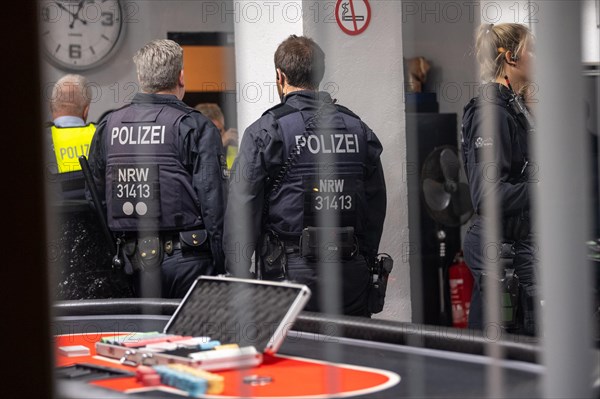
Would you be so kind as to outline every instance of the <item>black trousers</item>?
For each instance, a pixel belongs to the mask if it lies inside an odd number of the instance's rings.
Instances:
[[[481,217],[477,217],[466,233],[463,244],[464,259],[474,278],[474,283],[469,314],[469,327],[482,330],[486,328],[486,323],[483,313],[483,295],[480,285],[481,274],[485,271],[486,263],[502,265],[498,258],[497,244],[484,242],[484,221]],[[521,290],[520,296],[523,302],[519,304],[519,314],[524,330],[520,332],[532,335],[536,329],[535,322],[535,309],[533,303],[537,294],[536,266],[537,267],[536,251],[531,233],[526,240],[516,241],[514,246],[515,254],[512,267],[515,269],[515,273],[518,277]],[[502,272],[502,269],[495,272]]]
[[[171,255],[165,254],[162,263],[155,267],[135,271],[133,275],[133,288],[136,296],[144,298],[183,298],[186,294],[195,280],[202,275],[214,275],[214,269],[213,260],[210,253],[183,253],[181,249],[175,249]],[[133,260],[127,259],[128,263]]]
[[[368,265],[364,256],[358,255],[349,260],[341,260],[337,262],[314,262],[301,257],[298,253],[288,254],[288,277],[291,281],[306,285],[311,289],[312,295],[304,309],[308,311],[323,312],[329,310],[327,303],[333,301],[339,301],[342,314],[349,315],[371,317],[368,308],[368,292],[370,275]],[[335,296],[337,291],[341,296]]]

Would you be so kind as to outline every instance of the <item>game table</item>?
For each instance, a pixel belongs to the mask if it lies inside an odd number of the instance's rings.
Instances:
[[[542,397],[541,379],[544,369],[538,362],[539,349],[535,338],[502,335],[501,330],[487,331],[487,335],[467,330],[344,316],[327,316],[319,313],[301,312],[289,330],[283,344],[275,356],[265,356],[263,364],[255,369],[226,371],[218,374],[225,375],[225,389],[221,395],[206,395],[206,397],[275,397],[312,398],[339,397],[387,398],[436,397],[482,398],[487,394],[486,381],[492,359],[484,355],[487,343],[494,339],[504,353],[504,359],[497,364],[503,371],[505,397]],[[69,358],[56,354],[56,366],[65,367],[77,363],[84,363],[121,370],[130,375],[115,379],[91,381],[89,377],[65,378],[58,373],[56,379],[59,397],[88,398],[113,398],[182,397],[180,391],[164,387],[145,388],[135,383],[135,368],[93,356],[94,343],[104,334],[162,330],[179,304],[176,300],[123,299],[60,301],[54,305],[54,319],[51,327],[57,345],[87,344],[91,350],[90,356]]]

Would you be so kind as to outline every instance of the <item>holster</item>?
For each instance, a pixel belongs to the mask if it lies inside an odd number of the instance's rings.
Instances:
[[[287,277],[287,257],[284,244],[275,233],[268,231],[262,238],[260,250],[260,255],[257,261],[257,276],[259,279],[279,281],[284,281]]]
[[[390,274],[393,267],[393,259],[387,255],[382,256],[370,262],[370,282],[368,292],[368,309],[371,314],[380,313],[384,307],[388,280]]]
[[[352,259],[358,252],[358,246],[356,238],[354,234],[354,227],[312,227],[308,226],[303,230],[300,240],[300,256],[314,261],[318,260],[322,262]]]
[[[503,218],[503,237],[508,240],[523,240],[527,238],[531,231],[531,223],[529,215],[529,212],[525,211],[520,214],[506,217]]]
[[[136,249],[137,243],[137,239],[127,239],[123,238],[123,242],[121,250],[123,254],[122,258],[124,262],[124,270],[126,274],[130,275],[134,273],[135,271],[139,270],[139,266],[133,258]]]
[[[503,241],[500,245],[500,249],[497,269],[499,272],[504,271],[509,269],[513,269],[513,264],[516,253],[515,252],[515,245],[514,241]]]
[[[162,263],[164,254],[162,241],[159,236],[146,236],[137,238],[137,245],[135,253],[135,258],[139,262],[141,270],[148,271],[158,268]]]
[[[522,333],[529,335],[534,336],[538,333],[538,329],[536,315],[538,311],[537,307],[539,306],[539,295],[535,286],[526,286],[520,285],[519,295],[520,297],[520,304],[519,319],[522,325]]]
[[[507,329],[512,329],[518,326],[517,312],[519,308],[519,279],[513,268],[507,268],[501,277],[494,275],[490,275],[487,273],[482,273],[480,282],[481,290],[484,292],[493,284],[497,285],[501,295],[501,305],[502,309],[501,320],[502,326]]]
[[[125,266],[124,270],[128,275],[138,271],[151,271],[158,268],[161,264],[164,256],[162,239],[157,235],[149,235],[147,236],[141,236],[137,238],[130,238],[125,240],[122,249]]]

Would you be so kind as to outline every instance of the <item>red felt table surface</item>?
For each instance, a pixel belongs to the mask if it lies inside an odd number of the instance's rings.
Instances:
[[[280,355],[274,356],[265,355],[263,363],[258,367],[248,369],[221,371],[216,373],[225,377],[225,388],[222,394],[210,396],[219,397],[312,397],[351,396],[376,392],[399,383],[399,375],[387,371],[342,364],[336,364],[308,359],[294,358]],[[115,333],[88,333],[63,335],[55,337],[55,347],[75,345],[84,345],[90,349],[90,356],[68,357],[62,355],[56,350],[56,366],[67,366],[79,363],[89,363],[134,372],[136,368],[122,365],[113,359],[96,356],[95,345],[103,336],[115,336]],[[91,382],[95,385],[123,392],[128,392],[146,388],[140,383],[136,382],[135,377],[127,377]],[[271,382],[261,386],[253,386],[243,382],[245,377],[254,376],[271,377]]]

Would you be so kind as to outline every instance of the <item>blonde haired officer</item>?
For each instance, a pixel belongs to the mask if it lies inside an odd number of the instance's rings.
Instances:
[[[485,330],[486,324],[482,310],[482,291],[488,282],[495,280],[486,278],[486,264],[491,260],[486,255],[485,228],[491,224],[489,212],[485,208],[490,196],[496,196],[500,209],[502,232],[502,244],[509,266],[497,265],[499,270],[493,270],[494,275],[513,269],[518,279],[520,294],[511,308],[517,312],[504,327],[515,333],[536,334],[536,329],[534,300],[536,296],[535,257],[534,241],[529,219],[531,190],[530,167],[530,150],[528,146],[528,134],[532,129],[531,119],[526,117],[529,113],[518,93],[530,85],[533,59],[533,36],[527,27],[519,24],[487,24],[480,27],[476,39],[476,54],[483,82],[479,96],[472,99],[465,107],[462,122],[462,152],[472,200],[476,214],[463,242],[465,260],[475,279],[469,317],[469,327]],[[494,281],[514,279],[504,274]],[[494,167],[495,176],[490,180],[490,166]],[[519,103],[524,106],[520,109],[515,105]]]

